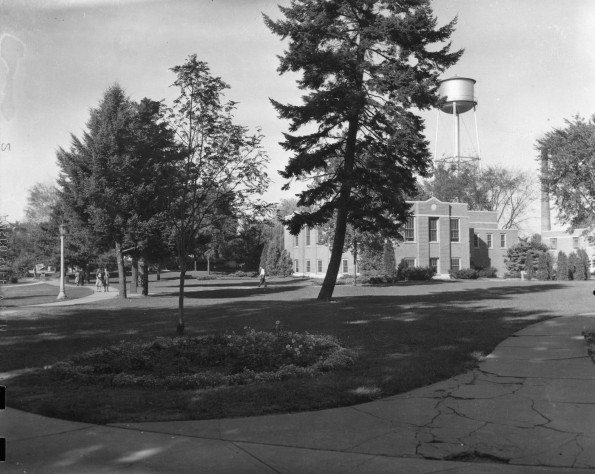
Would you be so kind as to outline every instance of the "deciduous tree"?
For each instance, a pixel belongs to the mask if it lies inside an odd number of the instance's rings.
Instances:
[[[286,222],[292,234],[296,234],[305,226],[316,227],[336,216],[336,227],[328,269],[318,298],[326,302],[331,299],[340,265],[348,222],[358,231],[381,232],[396,238],[410,211],[406,198],[414,193],[417,175],[427,176],[431,157],[423,131],[423,120],[412,111],[433,108],[439,103],[438,84],[440,74],[457,62],[463,51],[450,52],[448,41],[454,29],[455,21],[438,28],[428,0],[409,0],[402,2],[387,0],[292,0],[290,7],[280,7],[284,18],[275,21],[265,15],[265,22],[274,34],[289,40],[287,49],[280,58],[279,73],[302,72],[297,86],[306,92],[301,105],[286,105],[272,101],[281,118],[290,120],[290,133],[286,134],[282,146],[293,154],[281,175],[288,180],[308,180],[317,176],[317,182],[300,193],[298,204],[313,210],[296,213]]]
[[[235,103],[231,101],[223,102],[224,91],[230,87],[220,78],[212,76],[208,65],[192,55],[182,65],[171,68],[176,76],[173,86],[178,90],[179,95],[174,101],[169,118],[184,160],[177,167],[177,177],[172,181],[168,194],[171,200],[168,214],[175,241],[180,270],[177,333],[181,335],[184,331],[184,281],[187,268],[187,259],[201,233],[223,219],[233,218],[245,223],[268,207],[254,197],[266,191],[269,181],[265,170],[269,159],[261,146],[263,136],[259,132],[250,135],[246,127],[235,124],[233,116]]]
[[[566,120],[565,126],[548,132],[536,142],[540,161],[547,160],[547,173],[542,174],[541,179],[553,198],[559,221],[574,228],[595,229],[595,115],[588,120],[576,115],[572,120]]]
[[[435,169],[433,179],[423,181],[421,194],[418,198],[428,198],[432,196],[446,202],[462,202],[467,203],[470,210],[496,211],[499,226],[504,229],[517,228],[530,217],[528,211],[536,196],[537,188],[537,182],[529,172],[516,169],[511,169],[498,165],[491,165],[480,168],[477,164],[463,165],[460,169],[441,163]]]

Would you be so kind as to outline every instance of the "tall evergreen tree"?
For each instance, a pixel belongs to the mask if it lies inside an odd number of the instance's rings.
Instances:
[[[585,280],[584,270],[582,266],[578,256],[575,252],[571,252],[568,257],[568,265],[569,279],[574,280]]]
[[[577,254],[582,265],[584,274],[586,280],[590,279],[590,259],[588,254],[585,249],[582,248],[577,250]]]
[[[435,46],[450,39],[456,20],[438,28],[428,0],[410,0],[399,2],[388,0],[292,0],[290,7],[279,7],[285,18],[275,21],[265,15],[265,22],[272,32],[289,41],[288,48],[280,58],[279,73],[302,71],[297,87],[310,92],[303,96],[303,105],[286,105],[272,101],[281,118],[290,120],[290,131],[282,145],[293,154],[281,175],[290,181],[317,178],[315,183],[299,194],[298,204],[314,210],[296,213],[285,222],[294,236],[306,225],[316,227],[336,216],[336,227],[328,269],[318,299],[326,302],[331,299],[341,262],[347,223],[359,231],[384,232],[387,236],[398,238],[400,229],[411,211],[406,198],[416,193],[416,175],[427,176],[431,157],[423,132],[423,120],[410,109],[427,110],[439,104],[438,85],[439,75],[458,61],[463,51],[450,52],[450,43],[441,48]],[[294,134],[305,125],[308,130],[302,135]]]
[[[143,226],[158,212],[161,199],[161,189],[171,175],[167,170],[171,167],[171,135],[166,126],[157,123],[162,117],[159,103],[146,99],[139,104],[132,102],[119,85],[115,84],[107,89],[97,108],[92,109],[83,138],[72,137],[72,145],[69,151],[60,149],[57,154],[58,163],[61,169],[59,181],[62,202],[69,212],[75,215],[79,225],[90,228],[98,248],[111,246],[115,248],[119,279],[119,295],[126,298],[126,282],[124,264],[125,245],[136,245],[137,235],[142,233]]]
[[[569,275],[568,256],[562,251],[560,251],[557,256],[556,275],[557,280],[561,280],[564,281],[569,280]]]

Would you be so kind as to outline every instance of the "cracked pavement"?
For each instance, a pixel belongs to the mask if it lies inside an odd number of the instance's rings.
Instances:
[[[120,467],[127,472],[196,472],[192,460],[209,461],[207,472],[401,472],[405,473],[506,472],[591,472],[595,467],[595,366],[588,354],[582,330],[595,324],[594,313],[548,320],[526,328],[504,341],[472,371],[433,385],[403,394],[357,406],[313,412],[245,418],[176,422],[129,423],[100,426],[66,422],[10,410],[3,416],[4,431],[13,442],[11,448],[22,461],[11,466],[15,468],[28,467],[27,472],[36,472],[35,456],[46,457],[41,472],[117,472]],[[24,419],[37,420],[34,437]],[[101,451],[102,470],[90,469],[100,457],[96,450]],[[113,458],[105,464],[108,447]],[[168,458],[173,463],[161,468]]]

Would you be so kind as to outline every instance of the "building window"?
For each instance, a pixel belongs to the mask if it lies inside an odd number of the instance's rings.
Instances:
[[[451,258],[451,270],[454,271],[459,271],[460,269],[460,258]],[[488,235],[490,235],[489,233]]]
[[[479,248],[479,238],[478,234],[474,233],[474,248]]]
[[[435,271],[433,272],[438,273],[438,265],[439,259],[437,258],[430,258],[430,267]]]
[[[451,242],[459,242],[459,219],[452,219],[451,217],[450,222],[450,236]]]
[[[502,248],[506,248],[506,234],[500,234],[500,247]]]
[[[322,271],[323,265],[323,261],[319,259],[318,261],[317,259],[317,271],[318,273],[322,273],[323,269]]]
[[[299,235],[295,235],[294,237],[293,235],[294,241],[294,246],[298,246],[299,244]]]
[[[310,228],[308,227],[306,227],[305,232],[306,246],[310,246],[311,235]]]
[[[342,272],[343,274],[347,274],[348,272],[348,261],[347,259],[343,259],[342,262]]]
[[[432,242],[437,242],[438,240],[438,218],[432,217],[430,218],[429,219],[429,241]]]
[[[489,233],[487,235],[487,247],[489,248],[493,248],[493,235]]]
[[[579,238],[577,237],[573,237],[572,244],[573,242],[573,247],[574,249],[578,249],[579,247]]]
[[[306,273],[310,273],[311,269],[310,260],[306,260]]]
[[[296,260],[294,260],[294,270],[297,274],[299,271],[299,262],[296,258]]]
[[[408,268],[416,267],[415,266],[415,259],[413,258],[403,258],[402,261],[403,262],[405,267]]]
[[[550,238],[550,248],[552,249],[556,249],[557,247],[557,238]]]
[[[404,232],[404,237],[405,241],[413,241],[415,240],[414,229],[414,217],[408,217],[405,223]]]

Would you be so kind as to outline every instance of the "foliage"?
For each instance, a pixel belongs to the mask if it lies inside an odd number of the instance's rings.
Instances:
[[[497,276],[498,269],[494,267],[489,267],[485,268],[476,268],[477,272],[478,271],[480,279],[481,278],[496,278]]]
[[[40,223],[50,221],[54,210],[59,205],[59,191],[53,183],[37,183],[28,189],[27,204],[25,211],[25,215],[27,223]]]
[[[590,260],[589,256],[585,250],[585,249],[581,248],[576,251],[579,262],[581,266],[581,274],[584,275],[584,279],[586,280],[590,279]]]
[[[468,164],[460,167],[441,163],[435,167],[433,178],[422,182],[421,192],[417,199],[427,199],[433,196],[442,201],[449,202],[463,202],[468,204],[470,210],[496,211],[499,226],[504,229],[516,228],[529,217],[528,210],[535,198],[537,189],[537,183],[531,174],[525,171],[505,168],[499,165],[491,165],[480,168],[478,164]]]
[[[269,207],[254,197],[268,188],[269,179],[265,171],[269,159],[261,147],[263,137],[259,131],[251,136],[247,128],[234,123],[235,102],[231,101],[223,102],[224,91],[230,87],[221,78],[212,76],[208,65],[192,55],[182,65],[171,68],[176,77],[173,86],[180,92],[169,112],[169,122],[175,133],[182,159],[176,169],[176,178],[169,183],[167,193],[170,205],[167,213],[168,223],[172,238],[175,243],[181,275],[178,308],[177,332],[181,335],[184,330],[184,275],[186,271],[186,259],[196,246],[201,235],[209,235],[212,228],[218,228],[221,222],[231,219],[246,225]]]
[[[392,284],[397,282],[396,274],[389,274],[377,271],[367,271],[363,272],[360,278],[360,284],[375,285]]]
[[[535,274],[535,265],[536,263],[534,257],[534,253],[530,250],[529,250],[526,255],[525,262],[525,276],[527,280],[531,280],[534,278]]]
[[[160,103],[145,99],[138,103],[131,101],[120,86],[116,84],[108,88],[98,106],[91,110],[87,128],[81,139],[73,136],[70,151],[59,149],[57,156],[61,172],[59,181],[61,201],[67,214],[72,215],[75,226],[79,228],[90,227],[95,248],[106,250],[112,244],[115,248],[118,267],[120,296],[126,297],[126,284],[123,258],[125,246],[131,245],[136,248],[151,235],[157,232],[159,212],[164,210],[165,200],[161,191],[171,179],[172,145],[172,133],[163,122],[163,111]]]
[[[293,272],[293,265],[289,254],[287,250],[285,250],[283,242],[283,235],[277,235],[269,244],[267,248],[267,258],[264,267],[266,269],[267,275],[278,276],[284,277],[291,276]]]
[[[544,187],[549,190],[554,199],[559,221],[574,228],[583,227],[589,229],[593,229],[595,225],[595,148],[595,115],[588,120],[577,115],[571,120],[566,120],[565,126],[548,132],[537,141],[537,148],[540,153],[540,161],[547,160],[548,167],[546,173],[542,173],[541,179]]]
[[[584,280],[588,279],[588,256],[587,259],[586,265],[583,259],[583,255],[577,252],[572,252],[568,258],[568,262],[569,278],[572,280]]]
[[[312,377],[324,372],[352,366],[357,355],[353,351],[343,348],[335,338],[331,336],[282,331],[279,327],[274,332],[256,331],[245,327],[245,333],[207,336],[188,338],[158,338],[151,342],[123,342],[107,347],[97,348],[55,364],[48,370],[52,376],[70,382],[119,386],[135,385],[153,388],[180,389],[193,389],[229,385],[241,385],[250,383],[269,382],[295,377]]]
[[[570,279],[569,276],[569,267],[568,256],[563,251],[559,251],[557,258],[556,275],[557,280],[565,281]]]
[[[554,279],[553,268],[553,263],[551,254],[548,252],[543,252],[538,255],[537,270],[535,274],[536,279],[541,280],[550,280]]]
[[[453,270],[449,270],[449,275],[450,273],[451,278],[458,279],[478,279],[480,276],[480,272],[475,269],[468,268],[468,269]]]
[[[450,43],[440,48],[439,44],[448,41],[454,29],[455,20],[438,29],[428,0],[400,3],[387,0],[320,1],[314,0],[294,0],[289,7],[280,7],[283,18],[275,21],[265,15],[265,22],[274,34],[289,40],[287,49],[280,58],[279,73],[301,72],[298,88],[308,91],[301,105],[286,105],[272,101],[281,118],[292,121],[282,146],[293,154],[281,175],[288,180],[304,181],[316,178],[315,182],[299,194],[298,204],[313,210],[294,213],[286,222],[292,234],[296,235],[305,226],[316,227],[336,216],[336,228],[331,257],[319,298],[328,302],[331,298],[341,262],[347,223],[359,232],[384,232],[390,237],[399,238],[399,231],[409,214],[410,205],[405,201],[416,191],[416,175],[427,176],[431,157],[423,131],[423,120],[410,109],[426,110],[439,105],[438,83],[441,73],[457,62],[463,51],[450,52]],[[308,130],[302,136],[295,133],[304,127]]]
[[[397,272],[395,254],[394,248],[391,239],[386,239],[383,250],[383,265],[385,273],[389,275],[398,273]]]
[[[507,255],[505,260],[505,264],[509,273],[512,274],[520,274],[521,271],[526,271],[526,263],[527,255],[530,251],[533,260],[537,259],[539,254],[547,252],[549,247],[542,243],[538,233],[530,238],[520,238],[518,243],[507,250]],[[532,265],[536,265],[535,260]],[[537,269],[532,266],[535,271]]]
[[[425,267],[410,267],[404,268],[397,278],[402,279],[409,281],[424,281],[431,280],[435,273],[434,268],[429,266]]]

